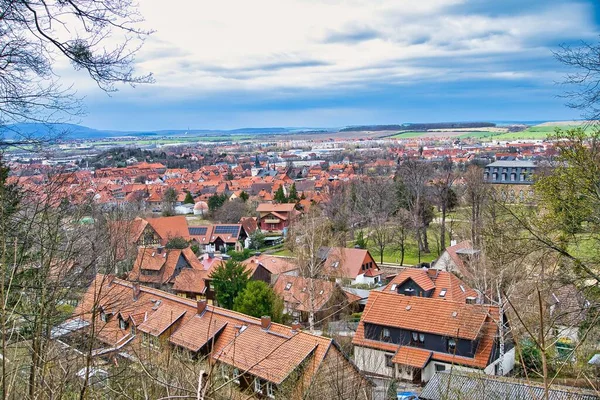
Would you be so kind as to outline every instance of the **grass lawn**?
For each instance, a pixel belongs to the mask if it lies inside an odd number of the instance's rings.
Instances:
[[[493,137],[494,140],[507,140],[530,139],[534,139],[541,140],[546,139],[549,134],[553,134],[557,127],[564,131],[576,128],[581,126],[575,125],[567,125],[555,126],[545,125],[543,126],[534,126],[527,129],[521,132],[511,132],[499,135]],[[591,132],[592,127],[586,127],[586,132]]]

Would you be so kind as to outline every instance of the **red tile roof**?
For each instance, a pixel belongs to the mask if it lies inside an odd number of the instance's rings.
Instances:
[[[451,272],[442,271],[433,269],[413,268],[406,268],[390,281],[383,290],[385,292],[393,292],[392,287],[396,288],[407,280],[411,279],[422,288],[427,291],[434,289],[431,298],[439,298],[451,301],[466,302],[467,298],[478,298],[479,294]]]
[[[392,362],[399,364],[410,366],[416,368],[424,368],[430,360],[433,352],[425,349],[416,348],[407,346],[400,346],[400,347],[394,356]]]
[[[262,328],[260,319],[209,305],[202,314],[198,314],[196,301],[183,298],[152,288],[141,286],[136,300],[133,296],[133,284],[116,278],[110,283],[106,276],[97,275],[96,279],[92,282],[75,310],[74,317],[90,321],[95,304],[98,299],[120,313],[130,314],[130,320],[137,324],[140,331],[156,334],[163,332],[169,332],[171,343],[193,350],[200,348],[209,340],[214,345],[211,356],[214,360],[225,363],[276,384],[282,383],[292,372],[297,371],[302,374],[302,381],[309,385],[320,369],[328,352],[337,351],[331,339],[313,335],[302,331],[295,332],[289,327],[271,322],[267,330]],[[120,330],[117,317],[104,324],[96,314],[96,323],[91,325],[96,329],[98,338],[111,346],[129,336],[129,330]],[[136,335],[128,346],[139,345],[141,335]],[[342,357],[342,361],[352,368],[352,364]],[[164,330],[172,326],[171,332]],[[304,364],[303,370],[298,368]]]

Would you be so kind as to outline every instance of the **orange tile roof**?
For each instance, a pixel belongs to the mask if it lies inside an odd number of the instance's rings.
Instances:
[[[205,313],[201,315],[195,315],[184,324],[170,337],[170,342],[195,352],[199,351],[203,347],[210,341],[214,340],[215,336],[218,334],[224,329],[228,322],[222,320],[214,319],[211,321],[213,313]]]
[[[257,212],[288,212],[288,213],[293,211],[295,207],[295,203],[270,204],[268,203],[260,203],[257,208]]]
[[[182,307],[173,307],[172,305],[164,306],[162,304],[158,304],[158,299],[156,309],[148,318],[148,319],[138,326],[138,329],[143,332],[156,336],[160,335],[180,319],[188,310]]]
[[[285,275],[280,275],[272,288],[289,306],[298,311],[315,312],[319,311],[330,302],[336,293],[340,294],[340,299],[335,299],[336,302],[339,301],[347,300],[335,282],[321,279],[314,279]],[[311,308],[310,293],[311,289],[314,294],[313,299]],[[312,284],[312,289],[309,288]]]
[[[261,327],[261,320],[236,312],[208,305],[203,313],[198,316],[198,302],[183,298],[152,288],[141,286],[136,300],[132,295],[134,291],[133,284],[119,279],[109,280],[106,276],[97,275],[95,280],[91,283],[75,311],[74,317],[90,321],[96,300],[100,299],[107,304],[111,304],[112,309],[124,314],[130,313],[130,320],[137,324],[140,331],[158,334],[171,326],[170,337],[172,343],[191,349],[201,347],[208,339],[214,344],[211,356],[214,360],[228,364],[248,373],[277,384],[282,383],[293,371],[298,371],[302,374],[301,381],[309,385],[322,366],[329,351],[337,351],[331,339],[300,331],[295,332],[286,326],[272,322],[266,330]],[[119,329],[118,318],[112,318],[105,324],[96,314],[96,322],[87,329],[95,328],[99,339],[112,346],[118,341],[128,337],[129,332]],[[142,340],[137,334],[128,345],[137,345]],[[342,357],[343,361],[353,368],[352,364]],[[298,369],[302,364],[304,368]]]
[[[422,268],[406,268],[387,284],[383,291],[388,292],[392,292],[391,288],[403,284],[407,279],[411,279],[422,288],[427,291],[434,289],[431,298],[442,298],[451,301],[466,302],[466,298],[478,298],[479,294],[451,272],[443,271],[432,269],[427,270]],[[440,296],[443,292],[445,296]]]
[[[398,295],[394,293],[371,291],[369,298],[361,319],[363,322],[421,332],[426,332],[446,336],[462,338],[473,341],[479,335],[490,310],[494,306],[486,306],[474,304],[469,304],[422,297]]]
[[[406,346],[400,346],[400,347],[394,356],[392,362],[399,364],[410,366],[416,368],[424,368],[430,360],[432,355],[432,351],[424,349],[417,348]]]
[[[273,274],[277,275],[298,269],[298,266],[294,263],[294,259],[286,257],[279,256],[275,256],[264,254],[260,254],[262,255],[252,257],[244,261],[243,264],[247,265],[256,263],[261,265]]]
[[[361,268],[367,258],[371,258],[375,270],[379,270],[376,263],[372,258],[368,250],[364,249],[334,247],[322,250],[326,252],[326,259],[323,266],[323,275],[345,277],[354,279],[359,275],[365,273]]]

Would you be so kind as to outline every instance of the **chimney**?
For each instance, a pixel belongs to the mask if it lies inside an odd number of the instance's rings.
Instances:
[[[203,314],[206,309],[207,302],[205,301],[207,300],[198,300],[197,303],[197,314],[199,315]]]
[[[141,292],[139,283],[133,283],[132,287],[133,291],[133,300],[136,301],[138,300],[140,293]]]
[[[111,274],[107,275],[107,287],[111,287],[113,282],[115,278],[115,275]]]
[[[427,270],[427,273],[429,277],[434,279],[437,278],[439,271],[437,269],[433,269],[431,268]]]
[[[291,324],[292,332],[297,332],[301,330],[301,326],[299,322],[297,321]]]
[[[261,319],[261,328],[265,330],[268,330],[271,324],[271,317],[269,316],[262,316]]]

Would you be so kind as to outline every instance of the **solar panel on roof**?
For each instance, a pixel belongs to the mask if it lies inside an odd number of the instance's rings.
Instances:
[[[190,235],[205,235],[207,231],[207,228],[205,227],[189,227],[188,230]]]
[[[228,234],[233,236],[237,236],[239,231],[239,226],[227,226],[217,225],[216,227],[215,225],[214,233],[217,234]]]

